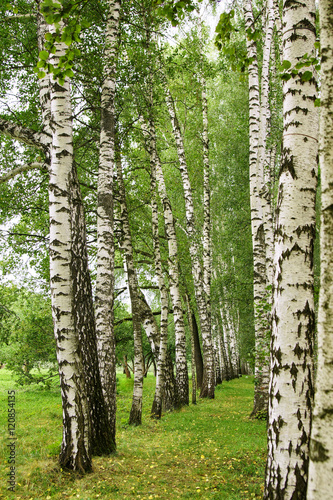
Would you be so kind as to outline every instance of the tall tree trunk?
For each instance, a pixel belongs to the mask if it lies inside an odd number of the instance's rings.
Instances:
[[[315,200],[317,180],[317,113],[314,103],[316,96],[316,82],[314,76],[310,81],[302,82],[302,71],[283,84],[284,97],[283,108],[284,116],[283,157],[280,172],[275,239],[275,270],[273,324],[271,350],[271,369],[268,434],[268,455],[266,473],[265,499],[291,498],[300,500],[306,498],[309,454],[308,455],[313,397],[313,338],[314,334],[313,263],[313,248],[315,232]],[[284,3],[283,20],[283,59],[290,61],[293,67],[305,53],[313,53],[316,34],[315,25],[316,14],[314,1],[308,0],[302,3]]]
[[[114,448],[114,437],[110,431],[110,426],[102,392],[97,353],[95,321],[90,274],[88,266],[88,260],[86,240],[86,232],[84,211],[78,178],[75,165],[73,161],[70,183],[72,208],[71,212],[72,226],[72,281],[74,301],[76,306],[74,317],[75,330],[78,331],[82,355],[85,385],[88,401],[91,430],[91,440],[92,454],[101,455],[110,453]],[[46,135],[43,141],[45,143],[47,136],[51,141],[52,133],[51,126],[50,75],[46,74],[39,82],[39,91],[43,125],[43,130]],[[45,35],[49,28],[42,15],[38,12],[37,21],[38,47],[40,51],[44,49]],[[46,150],[46,162],[49,162],[49,152]]]
[[[221,346],[224,363],[226,375],[227,382],[233,378],[233,369],[230,357],[229,347],[228,330],[225,319],[225,314],[223,310],[223,306],[220,301],[219,312],[219,321],[221,337]]]
[[[210,199],[211,188],[210,187],[210,174],[209,151],[208,120],[208,111],[206,89],[206,82],[203,76],[201,78],[202,100],[203,130],[202,134],[203,148],[203,152],[204,194],[204,213],[203,236],[203,279],[206,298],[207,311],[209,327],[209,331],[211,331],[211,269],[212,264],[211,259],[211,222]]]
[[[129,425],[140,425],[142,420],[142,408],[143,388],[144,366],[142,344],[141,319],[139,297],[139,289],[136,271],[134,264],[132,241],[131,232],[129,222],[125,188],[123,177],[121,161],[119,152],[117,151],[116,163],[117,167],[117,176],[119,188],[120,200],[120,218],[122,226],[122,237],[121,246],[125,254],[126,264],[126,270],[128,278],[128,283],[132,308],[133,331],[134,339],[134,386],[132,403],[129,420]]]
[[[109,423],[115,448],[116,420],[116,366],[113,301],[114,295],[114,260],[113,185],[115,146],[115,112],[114,107],[117,45],[120,9],[120,0],[109,0],[109,5],[106,28],[106,35],[103,61],[104,65],[104,78],[101,97],[101,124],[97,198],[97,248],[96,271],[96,293],[95,297],[97,341],[99,365],[104,397],[107,407]]]
[[[166,235],[168,243],[168,258],[170,281],[170,292],[173,308],[176,345],[175,349],[176,365],[176,397],[178,406],[189,405],[189,392],[188,373],[186,355],[186,338],[183,314],[179,284],[178,257],[178,247],[171,204],[166,189],[162,167],[157,152],[155,127],[152,115],[149,121],[149,130],[148,134],[150,155],[153,160],[157,186],[160,197],[162,201]],[[148,132],[145,132],[146,137]]]
[[[155,138],[151,136],[150,140],[149,149],[151,172],[151,186],[152,226],[155,266],[155,274],[157,275],[160,294],[161,306],[160,333],[159,353],[157,365],[156,386],[154,398],[151,413],[152,417],[160,419],[162,412],[163,397],[165,382],[165,374],[167,351],[168,329],[168,294],[163,274],[161,253],[160,249],[158,215],[157,193],[156,180],[156,149]]]
[[[333,471],[333,351],[332,347],[333,331],[333,217],[333,85],[332,71],[333,51],[333,15],[332,2],[328,0],[321,0],[319,7],[321,55],[321,100],[320,123],[320,143],[321,195],[320,262],[321,281],[319,299],[318,324],[318,364],[316,382],[315,402],[311,434],[310,451],[309,479],[307,499],[312,500],[332,497],[332,487],[330,479]]]
[[[57,351],[62,399],[63,417],[63,438],[59,459],[61,467],[83,472],[91,470],[91,433],[87,395],[84,383],[82,353],[75,321],[76,305],[74,301],[72,256],[73,244],[72,237],[73,233],[71,213],[73,209],[71,187],[71,179],[73,164],[72,123],[70,93],[70,85],[67,78],[62,86],[52,79],[51,84],[51,115],[52,137],[49,194],[50,232],[50,273],[52,308]],[[52,63],[56,65],[66,49],[66,45],[61,42],[56,44],[56,53],[50,57]]]
[[[204,366],[201,350],[199,335],[198,326],[195,315],[192,311],[193,336],[195,360],[197,379],[197,384],[198,388],[202,387],[203,380]]]
[[[249,140],[250,146],[249,159],[250,181],[251,222],[252,234],[254,277],[253,287],[254,299],[255,327],[255,383],[254,406],[251,416],[261,415],[267,412],[269,377],[269,323],[265,306],[267,299],[267,292],[266,287],[271,284],[267,276],[272,273],[267,272],[268,255],[266,237],[269,233],[269,221],[264,220],[269,213],[266,200],[262,195],[265,190],[264,175],[264,168],[266,161],[266,141],[269,111],[268,104],[268,90],[270,47],[274,23],[272,13],[272,6],[270,0],[267,4],[269,20],[266,32],[262,73],[262,103],[260,103],[259,80],[259,72],[256,42],[248,36],[247,41],[247,55],[250,60],[249,69]],[[255,30],[251,0],[244,0],[245,29],[251,33]]]
[[[79,183],[77,176],[75,164],[73,164],[71,181],[72,195],[72,228],[73,232],[72,241],[73,293],[76,306],[76,313],[74,317],[75,327],[79,334],[79,339],[82,352],[84,376],[89,408],[91,428],[92,455],[106,455],[115,451],[115,441],[114,428],[109,418],[109,414],[103,393],[99,368],[97,349],[95,317],[90,274],[88,266],[88,259],[84,210]]]
[[[187,312],[188,324],[190,333],[191,343],[191,361],[192,383],[192,404],[196,404],[196,395],[197,385],[196,368],[195,355],[194,332],[194,327],[192,317],[192,312],[190,303],[190,299],[188,294],[186,291],[186,298]]]
[[[166,96],[166,101],[173,129],[176,144],[185,198],[186,224],[189,243],[196,300],[199,314],[203,348],[204,369],[203,382],[201,388],[200,397],[214,398],[215,384],[215,378],[214,357],[208,309],[203,282],[203,271],[199,256],[199,250],[196,237],[195,219],[192,192],[186,160],[182,135],[176,113],[174,102],[168,87],[165,75],[162,74]]]

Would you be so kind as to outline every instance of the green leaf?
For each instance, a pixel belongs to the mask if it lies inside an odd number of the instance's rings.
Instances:
[[[45,61],[47,60],[49,56],[49,52],[48,52],[44,50],[39,53],[39,57],[40,59]]]
[[[317,98],[314,102],[315,107],[319,107],[321,106],[321,102],[320,98]]]
[[[41,71],[40,70],[37,75],[39,79],[41,79],[45,77],[46,75],[46,73]]]
[[[303,82],[309,81],[312,77],[313,76],[311,71],[305,71],[302,75],[301,79],[302,79]]]
[[[286,70],[290,69],[292,65],[290,61],[289,60],[285,60],[282,62],[281,69]]]
[[[291,79],[291,74],[285,73],[281,75],[281,79],[284,81],[287,81]]]

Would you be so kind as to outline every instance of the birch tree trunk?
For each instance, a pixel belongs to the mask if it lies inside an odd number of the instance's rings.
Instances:
[[[93,455],[107,455],[115,451],[115,437],[113,427],[109,419],[109,413],[104,399],[99,368],[96,337],[96,329],[91,281],[88,265],[88,255],[87,251],[85,217],[80,188],[75,165],[73,164],[71,179],[72,215],[72,253],[73,287],[74,302],[76,306],[76,313],[74,317],[75,327],[79,335],[79,340],[82,352],[84,376],[88,402],[91,427],[91,442]]]
[[[153,120],[151,116],[149,124],[150,150],[154,159],[156,175],[156,181],[159,194],[162,201],[166,235],[168,243],[168,264],[170,280],[170,292],[173,308],[176,344],[175,348],[176,366],[176,392],[177,406],[189,405],[189,393],[188,372],[186,356],[186,338],[183,313],[179,283],[178,256],[178,247],[171,204],[167,192],[162,167],[156,149],[156,134]]]
[[[332,72],[333,50],[333,15],[332,2],[328,0],[322,0],[319,5],[321,56],[321,100],[320,123],[320,142],[321,194],[320,262],[321,282],[319,298],[318,325],[318,358],[314,412],[311,432],[310,451],[309,479],[307,499],[312,500],[328,498],[332,497],[332,486],[331,481],[333,469],[333,312],[332,308],[333,300],[333,186],[333,85]]]
[[[192,266],[196,300],[199,313],[203,347],[204,368],[203,383],[201,389],[200,397],[214,398],[215,384],[215,379],[214,356],[210,326],[209,315],[203,282],[203,272],[199,257],[199,250],[195,226],[195,219],[192,192],[188,172],[182,135],[177,117],[173,99],[169,90],[165,76],[162,73],[162,78],[165,90],[167,107],[169,112],[176,144],[184,192],[185,200],[186,220]]]
[[[142,420],[142,406],[143,388],[144,366],[142,343],[141,320],[139,297],[138,291],[139,287],[134,262],[131,232],[129,224],[128,212],[126,200],[125,184],[124,183],[120,155],[117,154],[116,162],[117,168],[117,176],[119,188],[120,200],[120,218],[122,226],[122,237],[121,246],[125,254],[126,264],[126,269],[132,309],[133,330],[134,340],[134,383],[132,403],[129,420],[129,425],[140,425]]]
[[[87,396],[85,388],[81,347],[79,341],[79,336],[75,323],[76,306],[74,301],[73,282],[72,251],[73,247],[72,238],[73,232],[71,214],[73,208],[70,184],[73,164],[72,123],[69,80],[67,78],[63,85],[51,79],[51,113],[52,135],[49,193],[50,233],[50,273],[52,308],[62,397],[63,419],[63,438],[59,459],[61,467],[83,472],[91,470],[91,434]],[[51,56],[52,63],[56,65],[60,57],[64,54],[66,47],[64,43],[56,43],[56,54]]]
[[[253,285],[255,322],[255,383],[254,406],[251,416],[267,412],[269,376],[269,323],[267,317],[267,313],[264,308],[267,298],[266,287],[271,284],[268,280],[267,265],[266,238],[269,233],[268,229],[269,225],[265,218],[269,213],[269,209],[264,210],[263,203],[264,199],[261,195],[264,185],[264,168],[266,156],[266,147],[267,127],[269,110],[268,105],[268,84],[270,47],[274,23],[271,22],[272,6],[270,0],[267,4],[269,15],[269,21],[265,39],[262,75],[262,102],[260,104],[258,60],[256,42],[247,35],[247,55],[250,60],[249,69],[249,137],[250,148],[249,157],[250,181],[251,220],[253,253],[254,279]],[[255,30],[251,0],[245,0],[243,4],[246,30],[250,33]]]
[[[190,300],[188,293],[186,291],[186,298],[187,312],[188,324],[190,332],[191,342],[191,362],[192,384],[192,404],[196,404],[196,394],[197,386],[196,369],[195,354],[194,331],[194,327],[192,317],[192,313],[191,309]]]
[[[206,89],[206,82],[203,76],[201,77],[202,99],[203,131],[202,135],[203,145],[203,162],[204,184],[204,213],[203,236],[203,275],[204,287],[206,298],[207,311],[208,317],[209,330],[211,333],[211,265],[212,267],[211,258],[211,225],[210,202],[210,194],[211,190],[210,185],[210,174],[209,151],[208,120],[208,111]]]
[[[283,85],[284,98],[283,109],[284,113],[283,158],[280,172],[275,239],[275,270],[273,324],[271,350],[271,370],[268,433],[268,455],[266,473],[265,499],[306,499],[309,456],[308,452],[313,398],[313,346],[314,324],[313,275],[313,247],[315,232],[315,200],[317,180],[317,113],[314,103],[316,96],[316,78],[304,82],[300,72]],[[292,66],[306,53],[310,54],[314,51],[316,14],[314,1],[308,0],[303,3],[293,2],[285,3],[283,14],[283,59],[291,62]]]
[[[114,258],[113,185],[115,146],[115,112],[114,108],[115,90],[116,64],[120,7],[120,0],[110,0],[106,28],[106,35],[104,53],[104,79],[102,87],[101,104],[101,123],[99,160],[97,201],[97,247],[96,270],[96,293],[95,298],[97,342],[99,365],[104,398],[107,407],[110,430],[112,434],[115,448],[116,418],[116,361],[115,348],[113,299],[114,301]]]
[[[162,270],[162,261],[160,248],[159,235],[158,212],[157,196],[156,177],[156,146],[154,137],[151,137],[149,151],[150,155],[151,177],[151,195],[152,199],[151,203],[152,211],[152,225],[155,267],[155,272],[157,276],[160,294],[161,306],[160,335],[159,352],[157,365],[156,386],[154,398],[151,413],[152,417],[161,419],[164,388],[165,384],[165,374],[167,350],[168,330],[168,294]]]

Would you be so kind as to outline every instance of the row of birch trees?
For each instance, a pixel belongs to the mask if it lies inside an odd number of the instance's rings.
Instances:
[[[215,382],[239,376],[241,368],[239,331],[243,322],[249,335],[244,335],[243,370],[247,369],[247,356],[251,347],[252,322],[237,302],[238,275],[246,266],[238,248],[234,253],[232,246],[217,255],[212,254],[212,242],[220,237],[223,229],[211,232],[213,216],[218,222],[218,213],[212,214],[211,209],[220,189],[218,157],[210,154],[208,104],[214,80],[231,89],[216,72],[216,65],[207,59],[208,35],[198,21],[185,37],[182,50],[169,46],[162,35],[167,26],[149,0],[131,4],[111,0],[103,4],[93,1],[80,5],[69,2],[19,2],[1,12],[4,22],[2,83],[4,107],[0,120],[4,172],[1,177],[3,233],[8,234],[7,246],[18,242],[17,254],[27,253],[33,261],[49,257],[49,268],[35,266],[49,281],[63,408],[63,438],[60,456],[61,467],[83,472],[91,470],[91,456],[109,454],[116,450],[116,373],[114,301],[116,275],[126,277],[130,298],[134,348],[134,389],[129,424],[141,424],[144,373],[143,354],[143,331],[149,343],[156,368],[156,390],[151,415],[159,419],[163,411],[190,404],[188,362],[192,356],[192,387],[200,387],[200,397],[214,398]],[[157,316],[142,290],[146,287],[154,289],[160,310]],[[242,276],[248,291],[252,273],[247,269]],[[217,181],[216,193],[211,193],[211,176]],[[233,268],[227,274],[228,260]],[[18,97],[11,103],[11,92]],[[213,274],[212,260],[217,263]]]
[[[195,7],[193,2],[163,2],[159,11],[150,0],[138,2],[88,2],[79,6],[70,2],[23,2],[3,11],[7,36],[2,43],[5,69],[1,75],[4,98],[19,88],[20,106],[10,105],[0,118],[5,171],[0,180],[4,195],[13,200],[18,189],[17,175],[25,175],[27,187],[43,198],[44,213],[48,191],[49,213],[41,229],[29,210],[13,232],[21,236],[28,227],[49,242],[51,296],[63,405],[64,434],[60,458],[61,466],[87,472],[91,467],[91,454],[107,454],[115,451],[116,371],[114,320],[115,275],[125,271],[130,295],[134,343],[134,388],[130,424],[141,423],[143,384],[143,331],[147,337],[156,367],[156,390],[151,416],[160,418],[163,410],[189,404],[188,352],[192,359],[192,388],[197,380],[201,397],[213,398],[216,383],[239,375],[255,342],[255,385],[253,417],[268,417],[268,455],[264,498],[327,498],[332,459],[331,432],[332,428],[330,353],[331,231],[331,80],[332,20],[329,1],[321,1],[321,70],[319,62],[315,4],[310,0],[304,3],[271,1],[255,4],[248,0],[221,16],[216,42],[222,53],[214,59],[204,27],[197,17],[176,46],[166,44],[167,25],[161,13],[172,19]],[[318,363],[314,406],[315,325],[314,274],[318,164],[318,137],[321,142],[321,282],[318,317]],[[160,310],[157,316],[143,291],[145,285],[156,290]],[[318,71],[321,71],[321,128],[318,136]],[[2,221],[9,223],[18,212],[7,208]],[[239,71],[249,76],[238,81]],[[174,346],[170,351],[170,330]]]
[[[333,171],[328,151],[333,148],[330,135],[332,106],[331,93],[331,79],[328,75],[332,19],[330,2],[320,2],[320,16],[321,68],[319,62],[319,34],[316,29],[317,14],[314,2],[283,2],[281,17],[279,3],[269,1],[259,5],[244,0],[242,7],[247,41],[246,64],[248,68],[249,108],[249,168],[254,279],[253,286],[256,357],[255,374],[255,390],[253,416],[268,412],[268,450],[264,499],[325,498],[330,496],[326,482],[331,475],[332,446],[324,436],[330,434],[332,422],[328,415],[332,410],[327,398],[332,386],[327,377],[328,349],[322,342],[328,342],[331,332],[329,299],[331,291],[331,278],[327,276],[327,244],[332,231],[327,222],[327,194],[332,192],[332,185],[327,184],[327,175]],[[314,256],[316,229],[316,199],[318,191],[318,139],[320,143],[320,168],[323,174],[320,245],[321,284],[318,317],[318,341],[315,340],[316,326],[314,291]],[[220,48],[227,52],[233,37],[230,21],[234,12],[224,16],[218,28]],[[321,123],[318,135],[318,90],[321,95]],[[318,350],[316,381],[314,376],[315,342]],[[281,115],[281,136],[274,127],[278,123],[275,115]],[[318,74],[321,70],[322,80],[318,89]],[[283,92],[279,100],[279,86]]]

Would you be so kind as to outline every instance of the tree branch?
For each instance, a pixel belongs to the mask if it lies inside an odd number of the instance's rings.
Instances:
[[[50,142],[50,138],[47,134],[43,133],[36,132],[31,129],[22,126],[0,117],[0,132],[9,137],[15,139],[28,145],[33,146],[40,150],[45,150],[45,148],[49,146]]]
[[[14,169],[1,177],[0,178],[0,184],[6,182],[11,179],[15,177],[17,175],[26,171],[37,169],[47,171],[45,165],[41,163],[34,162],[30,164],[25,164],[21,166]]]

